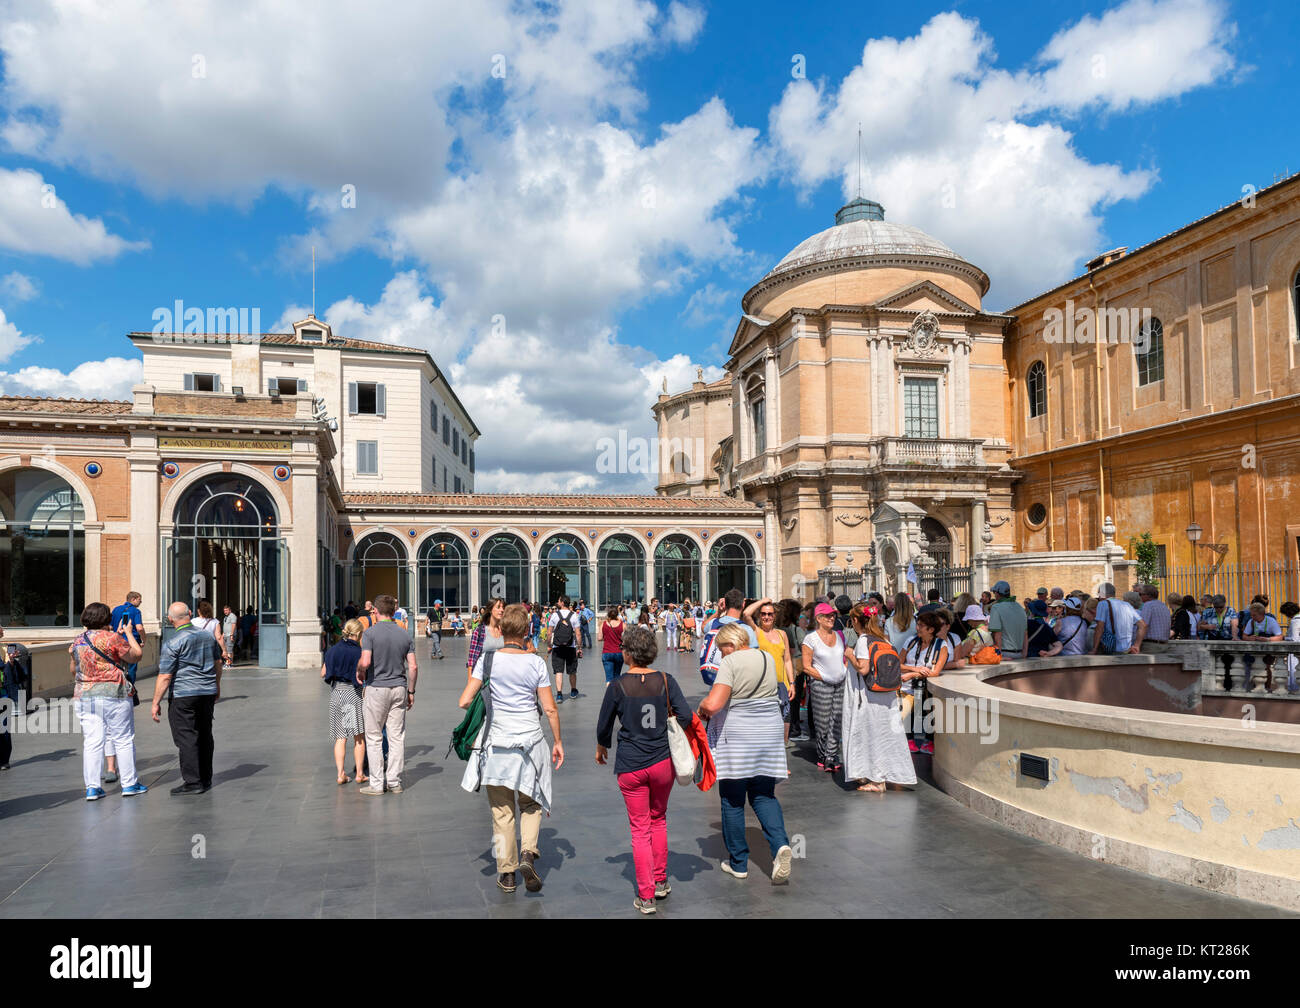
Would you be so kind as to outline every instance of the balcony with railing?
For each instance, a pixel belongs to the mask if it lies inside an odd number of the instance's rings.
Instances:
[[[891,467],[906,466],[952,468],[984,465],[983,441],[978,439],[958,439],[885,437],[873,441],[870,446],[868,460],[874,467]]]

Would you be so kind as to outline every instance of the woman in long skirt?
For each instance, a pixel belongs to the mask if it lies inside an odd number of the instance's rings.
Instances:
[[[840,740],[844,683],[846,673],[844,637],[834,627],[835,608],[827,603],[819,603],[813,611],[817,626],[804,637],[801,650],[804,670],[809,677],[818,769],[833,773],[841,769]]]
[[[871,645],[875,643],[890,644],[888,632],[881,623],[875,607],[858,604],[849,615],[860,636],[854,649],[849,652],[848,659],[854,669],[846,677],[842,718],[844,773],[846,782],[862,781],[856,790],[877,793],[884,791],[887,785],[915,785],[917,781],[902,722],[899,694],[897,690],[885,692],[869,689],[865,677],[871,670]]]

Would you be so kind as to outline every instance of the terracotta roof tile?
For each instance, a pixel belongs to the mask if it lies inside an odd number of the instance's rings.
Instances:
[[[119,415],[128,414],[132,411],[133,402],[125,401],[48,397],[16,396],[0,396],[0,413],[50,413],[92,415]]]
[[[294,346],[309,349],[323,347],[339,349],[351,349],[425,355],[424,350],[396,344],[333,336],[325,343],[305,343],[298,340],[293,333],[263,333],[254,335],[161,333],[145,332],[132,332],[127,335],[132,338],[148,338],[163,337],[180,345],[223,344],[233,342],[244,342]]]
[[[757,504],[724,496],[670,497],[654,495],[469,494],[360,493],[344,493],[343,498],[348,508],[390,509],[479,510],[505,509],[519,511],[606,510],[634,511],[639,510],[673,513],[694,512],[751,512],[757,516],[762,512]]]

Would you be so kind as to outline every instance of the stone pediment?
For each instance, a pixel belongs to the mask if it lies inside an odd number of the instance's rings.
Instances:
[[[908,501],[890,501],[881,503],[872,514],[871,519],[873,526],[879,527],[894,524],[900,524],[905,521],[919,521],[927,516],[927,511]]]
[[[876,302],[873,306],[877,311],[890,312],[915,313],[925,311],[946,314],[975,315],[981,313],[978,309],[966,303],[929,280],[923,280],[910,285]]]

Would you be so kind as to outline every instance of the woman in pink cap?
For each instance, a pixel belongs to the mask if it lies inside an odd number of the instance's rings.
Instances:
[[[822,601],[814,609],[815,628],[804,637],[801,648],[803,668],[811,681],[809,685],[814,727],[814,740],[818,768],[832,773],[841,769],[840,752],[843,688],[846,673],[845,642],[843,633],[834,629],[835,607]]]

